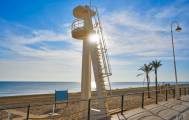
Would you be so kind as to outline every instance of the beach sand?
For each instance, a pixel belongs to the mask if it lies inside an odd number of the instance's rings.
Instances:
[[[26,118],[27,108],[28,104],[31,104],[29,114],[30,112],[30,118],[32,118],[38,120],[43,118],[43,120],[46,119],[50,119],[49,115],[47,114],[52,113],[53,109],[54,101],[54,95],[52,94],[45,94],[41,95],[32,95],[22,96],[4,97],[0,98],[0,107],[5,109],[7,110],[0,110],[2,118],[7,118],[7,116],[8,112],[9,112],[13,113],[13,117],[16,119],[21,120],[25,118]],[[81,102],[80,99],[80,94],[79,92],[77,93],[69,93],[69,102],[59,103],[56,105],[56,109],[55,112],[59,114],[61,114],[54,118],[58,119],[56,120],[60,120],[69,119],[67,120],[75,119],[79,116],[80,116],[81,111],[87,111],[88,107],[88,106],[82,110],[79,106]],[[121,103],[121,95],[131,93],[135,93],[145,91],[148,89],[144,88],[128,88],[126,89],[120,89],[112,90],[112,97],[107,98],[108,105],[111,112],[112,113],[118,112],[120,111]],[[124,110],[129,110],[135,108],[141,107],[142,95],[143,94],[132,94],[124,96]],[[144,94],[144,105],[155,103],[155,92],[154,92],[152,93],[151,94],[151,98],[148,98],[147,93]],[[96,99],[96,92],[92,92],[91,108],[98,109],[98,103]],[[165,101],[165,91],[164,91],[160,93],[158,97],[158,101]],[[168,94],[168,98],[173,98],[173,91],[169,91]],[[23,107],[25,108],[21,108],[11,109],[15,107]],[[151,86],[151,90],[155,89]],[[19,113],[15,114],[17,113],[14,111],[19,111]],[[85,102],[88,103],[88,101],[83,101]],[[78,118],[78,120],[80,119],[82,118]]]

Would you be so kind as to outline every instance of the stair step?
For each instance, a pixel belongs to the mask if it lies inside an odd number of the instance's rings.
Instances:
[[[101,81],[100,86],[103,87],[102,90],[104,89],[104,94],[102,95],[107,96],[106,90],[108,89],[111,90],[111,85],[110,87],[109,82],[107,78],[104,78],[109,76],[112,75],[108,72],[110,71],[109,69],[109,65],[108,61],[109,59],[107,57],[107,52],[106,43],[105,43],[101,28],[100,23],[99,25],[96,32],[97,32],[98,35],[99,33],[100,39],[98,43],[96,41],[95,51],[97,63],[97,66],[98,70],[96,74],[95,75],[97,78],[98,79]]]

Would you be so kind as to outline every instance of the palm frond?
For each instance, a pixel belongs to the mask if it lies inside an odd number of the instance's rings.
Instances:
[[[144,74],[145,73],[139,73],[141,74],[137,74],[136,77],[138,77]]]
[[[153,60],[150,64],[153,68],[154,69],[158,69],[161,65],[162,67],[161,61],[159,60]]]

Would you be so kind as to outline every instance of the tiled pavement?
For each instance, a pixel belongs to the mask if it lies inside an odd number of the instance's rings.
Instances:
[[[159,102],[158,104],[154,104],[150,105],[144,107],[144,109],[140,108],[139,108],[124,112],[123,115],[120,113],[113,115],[112,116],[111,120],[189,120],[189,96],[187,95],[188,96],[183,96],[182,95],[181,100],[171,100],[164,102]]]

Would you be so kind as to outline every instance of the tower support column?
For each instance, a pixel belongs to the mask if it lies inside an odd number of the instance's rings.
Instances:
[[[82,113],[83,120],[87,119],[87,115],[88,111],[87,113],[88,105],[88,99],[92,98],[91,97],[91,60],[90,51],[89,44],[87,38],[83,39],[83,48],[82,63],[82,70],[81,85],[81,97],[82,101],[81,102],[81,106],[80,106],[83,111],[86,111]]]
[[[107,98],[104,96],[107,96],[106,89],[104,83],[104,79],[102,75],[99,71],[102,71],[101,65],[98,63],[100,59],[98,57],[99,54],[97,48],[97,44],[92,44],[90,45],[91,51],[90,49],[91,53],[91,57],[92,61],[93,69],[96,85],[96,89],[98,101],[99,107],[100,112],[98,113],[96,113],[96,118],[94,119],[98,119],[99,118],[109,120],[107,119],[111,116],[108,115],[108,105],[106,101]]]
[[[83,41],[83,48],[82,63],[82,76],[81,80],[82,78],[81,85],[81,98],[83,99],[87,99],[91,98],[91,61],[90,52],[89,43],[87,42],[90,42],[86,39],[84,40]]]

